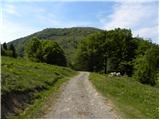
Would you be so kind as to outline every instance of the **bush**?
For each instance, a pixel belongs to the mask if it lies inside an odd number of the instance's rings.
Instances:
[[[26,56],[26,57],[32,61],[39,62],[45,62],[49,64],[53,64],[62,66],[66,66],[67,62],[63,51],[57,43],[53,41],[48,40],[42,41],[41,41],[37,38],[32,38],[28,43],[26,46],[25,50]]]
[[[145,54],[146,55],[142,55],[136,58],[134,65],[135,64],[134,68],[135,66],[135,72],[134,74],[137,79],[138,80],[142,83],[146,84],[155,85],[157,80],[158,80],[158,75],[157,77],[158,70],[158,66],[159,62],[157,61],[159,61],[158,54],[158,49],[154,47],[152,47],[152,48],[146,51]]]
[[[27,45],[26,43],[25,53],[26,57],[32,61],[38,62],[43,60],[41,60],[42,46],[40,40],[37,38],[35,37],[28,41]]]
[[[66,57],[65,59],[64,53],[63,51],[57,43],[52,41],[43,41],[42,44],[42,60],[47,63],[50,64],[54,64],[64,66],[66,66],[67,62],[66,61]]]
[[[17,56],[16,50],[13,44],[10,44],[9,48],[6,43],[3,43],[1,46],[1,55],[3,56],[7,56],[16,58]]]
[[[17,57],[16,51],[14,45],[12,44],[10,44],[9,49],[12,53],[11,56],[15,58]]]

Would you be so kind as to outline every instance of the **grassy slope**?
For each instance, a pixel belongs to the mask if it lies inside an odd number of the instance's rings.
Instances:
[[[14,118],[31,118],[36,116],[37,115],[32,113],[37,113],[37,112],[42,106],[44,102],[50,94],[57,91],[62,83],[66,81],[71,77],[76,74],[76,72],[68,68],[55,66],[42,63],[35,63],[23,60],[24,59],[19,59],[19,60],[12,58],[6,57],[2,57],[2,61],[1,65],[2,65],[1,69],[2,73],[2,84],[1,82],[2,88],[2,96],[4,95],[8,95],[11,93],[25,93],[31,90],[34,94],[31,99],[33,101],[31,105],[29,105],[27,109],[23,113],[21,110],[21,114],[17,114]]]
[[[159,91],[158,93],[158,88],[156,88],[146,85],[144,85],[134,80],[132,79],[134,78],[122,77],[111,77],[94,73],[93,72],[90,76],[90,79],[93,84],[100,93],[106,97],[109,97],[122,113],[122,117],[127,118],[158,118],[159,113],[158,110],[158,103],[159,105],[158,99]]]

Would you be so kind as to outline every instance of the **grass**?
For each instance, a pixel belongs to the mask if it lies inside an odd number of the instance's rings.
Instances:
[[[16,59],[8,57],[2,57],[1,66],[1,73],[2,77],[1,88],[2,100],[4,95],[8,95],[14,93],[26,93],[32,91],[33,95],[30,100],[31,101],[24,110],[18,110],[21,112],[16,112],[16,114],[11,114],[5,117],[10,118],[34,118],[39,117],[41,108],[49,96],[53,93],[57,93],[62,83],[66,82],[71,77],[78,73],[68,68],[45,64],[46,63],[36,63],[24,60],[25,59]]]
[[[117,106],[118,110],[122,115],[123,118],[136,119],[134,118],[153,119],[158,119],[159,117],[159,89],[155,87],[150,87],[152,86],[142,84],[138,82],[132,78],[126,77],[110,77],[106,75],[96,74],[98,73],[91,73],[90,76],[90,80],[98,91],[104,96],[111,99],[116,106]]]

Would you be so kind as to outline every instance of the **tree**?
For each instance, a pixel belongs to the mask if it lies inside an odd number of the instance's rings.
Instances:
[[[136,48],[132,38],[132,35],[131,30],[126,29],[122,29],[118,28],[117,29],[108,31],[106,33],[106,43],[104,44],[105,48],[108,48],[108,50],[106,50],[108,54],[108,58],[110,63],[109,64],[109,71],[118,71],[122,73],[120,74],[124,74],[131,75],[133,70],[132,71],[132,66],[131,61],[134,59],[135,55],[135,48]]]
[[[15,48],[13,45],[14,44],[10,44],[9,48],[6,43],[5,43],[1,45],[1,55],[3,56],[7,56],[16,58],[17,56]]]
[[[133,41],[136,46],[136,52],[135,50],[136,55],[144,55],[147,49],[150,49],[154,44],[147,40],[142,39],[144,38],[139,38],[135,37],[134,39],[133,37]]]
[[[25,50],[26,56],[26,57],[32,61],[39,62],[44,62],[49,64],[53,64],[62,66],[66,66],[67,64],[67,62],[63,51],[56,42],[48,40],[41,40],[41,41],[37,38],[32,38],[28,43],[26,46]]]
[[[3,56],[7,56],[7,44],[4,42],[1,46],[1,55]]]
[[[76,62],[77,60],[76,66],[80,67],[78,69],[86,70],[91,71],[102,71],[105,69],[106,73],[108,71],[118,71],[122,73],[123,74],[125,73],[129,75],[132,74],[132,66],[133,66],[130,61],[132,61],[135,55],[134,49],[135,51],[135,45],[132,41],[132,37],[131,30],[123,29],[119,29],[118,27],[118,29],[107,31],[100,32],[90,36],[85,39],[79,44],[78,49],[76,53]]]
[[[105,32],[101,32],[97,33],[88,37],[81,42],[78,46],[75,57],[75,61],[76,61],[74,65],[75,67],[76,65],[76,69],[81,70],[96,71],[100,71],[104,65],[103,62],[104,64],[103,53],[104,53],[103,51],[102,44],[105,42],[103,42],[105,39]]]
[[[40,40],[37,38],[35,37],[28,41],[27,45],[26,43],[25,53],[26,57],[31,60],[37,62],[38,62],[42,61],[41,52],[42,52],[42,48]]]
[[[7,45],[5,41],[3,44],[4,51],[5,50],[7,50]]]
[[[157,77],[158,73],[159,63],[158,50],[158,46],[153,46],[155,47],[152,47],[145,52],[145,55],[141,55],[136,58],[135,61],[135,67],[134,65],[135,71],[134,76],[135,76],[137,80],[138,80],[142,83],[146,84],[155,85],[157,80],[158,80],[158,75]]]
[[[1,45],[1,55],[4,56],[6,55],[5,51],[3,47],[3,45]]]
[[[15,48],[13,44],[10,44],[9,49],[9,51],[10,49],[12,53],[12,57],[16,58],[17,56]]]
[[[67,62],[63,51],[57,43],[53,41],[49,41],[50,40],[46,41],[43,41],[42,44],[42,57],[43,61],[49,64],[54,64],[62,66],[66,66]]]

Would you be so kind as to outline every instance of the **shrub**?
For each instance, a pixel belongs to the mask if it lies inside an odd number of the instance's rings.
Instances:
[[[26,43],[25,53],[26,57],[32,61],[39,62],[37,61],[41,61],[41,56],[42,48],[40,40],[37,38],[35,37],[28,41],[27,45]]]
[[[1,55],[3,56],[7,56],[16,58],[17,56],[16,50],[13,44],[10,44],[9,48],[6,43],[3,43],[1,46]]]
[[[137,79],[138,80],[142,83],[146,84],[155,85],[157,80],[158,80],[158,75],[157,77],[158,69],[158,63],[159,65],[158,60],[159,62],[158,58],[159,60],[158,55],[158,49],[154,47],[152,47],[152,48],[146,51],[145,54],[145,55],[138,56],[136,59],[134,65],[135,63],[135,72],[134,74]]]
[[[66,57],[65,59],[64,53],[63,51],[57,43],[53,41],[43,41],[42,44],[42,57],[43,61],[49,64],[54,64],[64,66],[66,66],[67,62],[66,61]]]
[[[26,56],[26,57],[32,61],[39,62],[45,62],[49,64],[53,64],[57,65],[66,66],[67,62],[66,63],[66,59],[63,51],[57,43],[53,41],[47,40],[40,41],[38,38],[32,38],[28,43],[26,46],[25,50]]]

